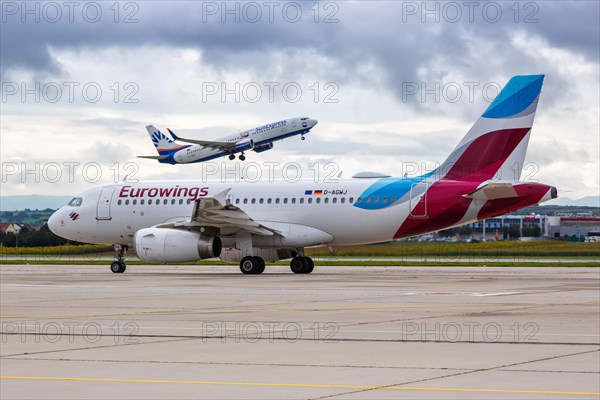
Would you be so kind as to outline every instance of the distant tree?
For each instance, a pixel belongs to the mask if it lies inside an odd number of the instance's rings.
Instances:
[[[523,236],[528,237],[537,237],[541,236],[541,230],[539,225],[535,224],[529,224],[522,227]]]
[[[16,247],[16,235],[12,233],[7,233],[2,240],[2,245],[5,247]]]
[[[510,238],[515,239],[519,238],[521,235],[520,229],[520,225],[516,224],[514,224],[510,226],[508,232]]]

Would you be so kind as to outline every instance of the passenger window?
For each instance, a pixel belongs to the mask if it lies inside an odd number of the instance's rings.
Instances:
[[[376,205],[379,201],[379,199],[377,196],[373,198],[374,203],[376,203]]]
[[[272,201],[271,198],[268,198],[267,201],[268,204],[271,204]]]
[[[166,199],[164,199],[163,204],[166,205],[168,204],[168,200]]]
[[[236,197],[235,204],[239,204],[240,202],[240,200],[241,199],[237,198]]]
[[[284,204],[287,204],[288,203],[288,199],[286,198],[284,198],[283,201]]]
[[[335,196],[332,200],[332,203],[335,203],[333,204],[337,203],[337,199]]]
[[[175,199],[172,199],[171,202],[172,205],[174,205],[176,201]]]
[[[152,199],[149,199],[148,201],[148,205],[152,205]]]
[[[243,204],[247,204],[248,200],[249,199],[245,198],[243,200]]]
[[[353,204],[352,203],[354,202],[354,198],[352,197],[349,198],[349,203]],[[357,203],[359,203],[358,199],[357,198]]]
[[[368,204],[369,204],[371,199],[369,198],[371,197],[367,197],[366,199],[365,197],[365,203]]]
[[[180,199],[179,202],[180,205],[184,204],[183,203],[183,199]]]
[[[136,205],[137,203],[137,199],[134,199],[132,202],[133,205]]]
[[[191,203],[191,199],[188,198],[187,200],[187,204],[190,204]]]
[[[312,204],[312,199],[310,196],[307,201],[309,203],[307,204]]]
[[[129,205],[129,199],[126,199],[125,201],[125,205]]]
[[[140,201],[140,205],[144,205],[145,204],[145,200],[143,199],[141,200]]]
[[[292,198],[291,201],[292,204],[295,204],[296,202],[296,198]]]
[[[340,201],[343,205],[345,202],[345,197],[342,197],[340,200]]]
[[[255,198],[252,198],[251,203],[254,204],[255,204],[256,200]]]
[[[123,204],[122,203],[122,201],[120,198],[117,203],[119,205]]]
[[[387,202],[387,197],[383,197],[382,201],[385,205]]]
[[[392,203],[395,203],[396,201],[396,197],[394,197],[396,196],[392,197]]]
[[[259,204],[263,204],[264,203],[264,199],[262,198],[259,199]]]
[[[280,203],[280,199],[278,198],[276,198],[275,201],[276,204],[279,204]]]
[[[316,198],[316,203],[319,204],[320,204],[321,200],[321,198],[319,197]]]
[[[362,202],[362,198],[360,197],[358,197],[356,201],[357,205],[358,204]],[[352,197],[351,200],[349,201],[352,201]]]
[[[304,202],[304,198],[300,198],[299,200],[300,204],[303,204]]]

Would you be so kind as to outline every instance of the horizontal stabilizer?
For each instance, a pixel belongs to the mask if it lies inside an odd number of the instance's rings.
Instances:
[[[163,156],[137,156],[137,158],[141,158],[157,160],[164,160],[169,158],[169,156],[165,156],[167,155]]]
[[[477,200],[490,200],[519,197],[511,183],[489,183],[468,194],[463,195],[463,197],[472,199]]]

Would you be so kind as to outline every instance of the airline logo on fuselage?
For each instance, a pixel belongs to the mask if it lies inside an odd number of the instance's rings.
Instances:
[[[286,119],[281,121],[264,125],[265,126],[257,127],[255,130],[255,134],[261,133],[274,129],[287,126],[286,125],[287,123]]]
[[[136,187],[124,185],[119,192],[119,198],[126,198],[151,197],[149,198],[159,197],[163,198],[168,197],[184,197],[193,200],[197,199],[199,197],[204,197],[208,195],[209,187],[181,187],[177,185],[173,187]]]

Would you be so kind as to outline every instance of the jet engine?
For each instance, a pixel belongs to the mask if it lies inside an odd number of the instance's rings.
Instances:
[[[257,146],[254,147],[253,150],[254,151],[258,153],[263,152],[269,150],[273,148],[273,144],[274,143],[271,142],[267,143]]]
[[[136,252],[139,259],[146,262],[155,262],[168,263],[196,261],[202,259],[211,258],[220,256],[222,247],[221,239],[217,236],[208,236],[195,232],[190,231],[166,228],[145,228],[136,232],[134,239],[136,248]]]

